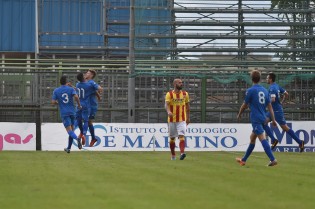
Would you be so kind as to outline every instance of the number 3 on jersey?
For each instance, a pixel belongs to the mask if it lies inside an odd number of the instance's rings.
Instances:
[[[63,93],[62,96],[63,100],[61,101],[66,104],[67,103],[69,102],[69,97],[67,93]]]
[[[264,92],[260,91],[259,93],[258,91],[259,103],[261,104],[265,104],[265,96]]]

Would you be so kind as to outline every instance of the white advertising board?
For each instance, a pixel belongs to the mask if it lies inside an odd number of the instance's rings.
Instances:
[[[314,142],[315,138],[315,121],[287,121],[287,124],[301,140],[304,140],[305,144],[305,152],[315,152],[315,146]],[[273,135],[279,140],[279,143],[276,148],[275,151],[282,152],[299,152],[299,148],[297,143],[288,133],[283,131],[279,126],[275,128],[275,127],[270,126],[272,130]]]
[[[94,125],[96,134],[98,141],[93,147],[87,147],[91,139],[90,133],[88,131],[86,143],[83,147],[88,150],[103,151],[169,151],[168,139],[168,131],[167,124],[155,123],[157,124],[133,123],[112,123],[110,124],[98,123]],[[187,127],[186,140],[186,151],[196,151],[241,151],[246,149],[250,132],[248,124],[191,124]],[[42,125],[42,150],[62,150],[67,144],[68,136],[62,124],[52,123]],[[72,150],[77,150],[76,146],[76,142],[74,142],[74,146]],[[257,146],[256,150],[261,150],[262,148]],[[79,130],[77,129],[74,133],[79,134]]]
[[[36,149],[36,127],[35,123],[11,123],[1,122],[0,125],[0,151],[3,150],[31,150],[35,151]]]
[[[86,143],[83,150],[96,151],[169,151],[168,140],[169,142],[167,124],[155,123],[157,124],[135,123],[96,123],[94,125],[96,134],[98,141],[93,147],[88,147],[91,137],[88,131]],[[249,143],[249,137],[252,131],[251,124],[188,124],[186,132],[186,151],[245,151]],[[42,125],[42,150],[62,150],[67,144],[68,136],[65,129],[61,123],[49,123]],[[307,122],[288,122],[288,124],[302,140],[305,140],[306,152],[315,152],[314,142],[315,134],[314,128],[315,121]],[[298,145],[293,139],[278,126],[277,128],[271,127],[274,134],[279,141],[276,151],[281,152],[298,152]],[[261,144],[257,139],[255,151],[263,151]],[[78,150],[75,140],[71,151]],[[79,134],[79,130],[77,128],[74,133]]]

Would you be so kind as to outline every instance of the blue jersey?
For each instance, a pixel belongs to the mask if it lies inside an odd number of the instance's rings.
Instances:
[[[273,104],[272,105],[274,112],[283,112],[283,110],[280,100],[280,95],[284,93],[285,91],[285,89],[284,89],[277,84],[275,83],[274,83],[270,85],[269,89],[269,93],[270,97],[275,97],[275,101],[271,103]]]
[[[93,93],[95,94],[95,92],[98,88],[98,84],[97,84],[94,82],[80,82],[79,84],[78,82],[76,86],[80,100],[81,106],[84,108],[89,108],[90,106],[90,98]]]
[[[76,90],[75,92],[74,88],[64,85],[63,85],[54,90],[53,93],[52,99],[58,101],[58,104],[60,109],[60,113],[61,117],[73,115],[75,115],[75,108],[73,98],[74,95],[76,95]]]
[[[90,106],[93,108],[97,108],[98,106],[98,102],[96,96],[96,91],[95,89],[94,93],[91,94],[90,99]],[[89,80],[88,83],[91,83],[93,85],[96,83],[92,80]]]
[[[264,123],[266,119],[266,108],[267,106],[270,102],[270,100],[268,92],[263,86],[257,84],[255,85],[254,85],[246,91],[245,101],[244,102],[249,105],[250,109],[250,114],[251,122],[254,123]]]

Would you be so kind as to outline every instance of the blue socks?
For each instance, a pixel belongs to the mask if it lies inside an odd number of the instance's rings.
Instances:
[[[86,135],[88,128],[88,121],[84,121],[83,126],[83,133],[82,131],[83,135]]]
[[[263,145],[264,150],[268,157],[269,157],[270,161],[274,161],[275,159],[275,158],[272,152],[269,144],[267,140],[265,139],[261,141],[262,147]]]
[[[69,137],[67,150],[68,148],[70,151],[73,141],[73,139],[70,135]]]
[[[263,125],[263,127],[266,133],[270,138],[271,139],[271,143],[273,143],[275,140],[276,139],[273,135],[269,126],[267,125]]]
[[[93,124],[92,124],[88,126],[89,128],[89,129],[91,136],[92,139],[95,139],[95,133]]]
[[[294,132],[292,129],[290,129],[286,132],[300,145],[302,142]]]
[[[80,121],[77,121],[77,124],[79,128],[81,134],[82,132],[83,134],[83,127],[82,120],[78,120]]]
[[[75,133],[71,130],[69,130],[68,133],[68,135],[74,139],[77,139],[77,137]]]
[[[249,144],[248,148],[247,149],[243,158],[242,157],[242,161],[246,162],[246,161],[254,149],[255,148],[255,144]]]
[[[261,141],[261,143],[265,151],[265,152],[269,158],[271,162],[275,160],[275,157],[274,157],[268,142],[265,138],[264,140]],[[246,161],[251,154],[255,147],[255,144],[249,144],[249,145],[243,158],[242,157],[242,161],[246,162]]]

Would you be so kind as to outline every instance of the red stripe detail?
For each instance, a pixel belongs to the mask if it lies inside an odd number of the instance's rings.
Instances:
[[[179,111],[180,113],[180,107],[178,104],[176,107],[176,122],[179,122],[180,115]]]
[[[173,99],[173,92],[171,91],[169,91],[170,95],[170,98]]]
[[[182,108],[182,117],[183,121],[186,121],[185,114],[185,109],[186,105],[183,105]],[[185,97],[186,95],[186,91],[183,91],[183,97]],[[183,99],[184,99],[185,98],[183,98]],[[185,104],[185,101],[184,102]]]
[[[173,91],[169,91],[170,97],[171,101],[173,99]],[[173,113],[174,108],[173,105],[170,105],[170,111]],[[169,121],[172,122],[173,122],[173,115],[171,118],[169,115]],[[172,101],[169,102],[171,103]]]
[[[185,114],[186,104],[184,100],[185,105],[182,106],[182,117],[183,121],[186,121]],[[183,91],[183,97],[187,96],[186,95],[186,91]]]
[[[185,116],[185,105],[183,105],[182,108],[182,117],[183,121],[186,121]]]
[[[175,155],[175,148],[176,146],[175,141],[171,140],[170,143],[170,147],[171,153],[174,157]]]
[[[180,105],[176,105],[176,122],[179,122],[180,114]],[[176,98],[179,99],[180,99],[180,93],[178,93],[177,95],[176,93]]]
[[[180,140],[179,146],[180,148],[180,153],[183,154],[185,150],[185,140]]]

